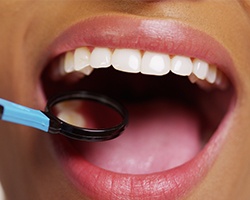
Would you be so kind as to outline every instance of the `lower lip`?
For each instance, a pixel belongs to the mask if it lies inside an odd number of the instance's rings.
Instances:
[[[191,192],[204,178],[215,161],[227,134],[231,116],[229,111],[228,113],[211,139],[201,152],[190,161],[178,167],[166,171],[150,174],[141,175],[121,174],[105,170],[93,165],[85,160],[83,158],[77,151],[69,140],[61,136],[52,136],[51,138],[58,160],[61,165],[64,172],[69,179],[74,184],[77,189],[81,191],[84,196],[95,199],[118,199],[116,198],[129,199],[137,198],[142,199],[148,198],[157,199],[172,199],[183,198]]]

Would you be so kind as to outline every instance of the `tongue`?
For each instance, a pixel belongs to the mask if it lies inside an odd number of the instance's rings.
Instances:
[[[75,146],[81,153],[87,161],[102,168],[115,172],[135,174],[145,174],[167,170],[178,166],[192,159],[199,151],[201,147],[200,136],[200,125],[198,116],[188,109],[178,104],[168,102],[161,100],[156,100],[148,102],[128,105],[130,116],[128,126],[122,135],[116,139],[107,142],[93,143],[79,143]]]

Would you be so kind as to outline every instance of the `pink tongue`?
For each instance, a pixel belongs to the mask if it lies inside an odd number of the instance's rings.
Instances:
[[[121,136],[114,140],[106,142],[94,143],[79,143],[77,147],[86,160],[102,168],[112,171],[121,173],[142,174],[146,174],[166,170],[180,165],[192,159],[199,151],[201,147],[200,140],[199,120],[196,115],[186,108],[176,104],[160,100],[155,100],[154,102],[142,103],[128,106],[130,115],[129,120],[129,125],[125,131]]]

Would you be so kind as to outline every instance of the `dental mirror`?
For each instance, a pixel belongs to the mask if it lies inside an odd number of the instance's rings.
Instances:
[[[48,100],[45,111],[41,111],[25,107],[3,99],[0,99],[0,119],[6,121],[36,128],[52,134],[60,134],[73,139],[91,142],[96,142],[114,139],[114,138],[118,137],[125,128],[128,122],[128,114],[126,109],[117,101],[107,96],[96,93],[85,91],[76,91],[52,97],[52,98]]]

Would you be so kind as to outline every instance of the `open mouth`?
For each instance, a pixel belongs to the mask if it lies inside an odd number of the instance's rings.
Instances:
[[[111,141],[95,143],[80,142],[68,139],[64,147],[69,146],[76,154],[70,154],[72,160],[76,159],[78,163],[90,166],[103,171],[126,176],[145,176],[169,171],[180,167],[191,161],[201,153],[208,145],[226,117],[232,110],[236,94],[235,89],[230,79],[217,63],[210,62],[197,57],[183,54],[167,53],[136,48],[116,48],[112,45],[108,46],[87,45],[82,47],[72,48],[67,51],[63,51],[52,60],[42,73],[42,83],[46,99],[58,93],[77,90],[95,91],[113,97],[123,103],[129,112],[129,125],[120,137]],[[83,116],[82,113],[68,109],[66,104],[63,116],[76,125],[81,125],[87,116]],[[86,174],[81,182],[86,188]],[[78,166],[78,171],[83,171],[82,167]],[[55,142],[63,141],[65,139],[59,139]]]
[[[163,54],[132,49],[126,49],[92,48],[82,47],[66,53],[59,56],[44,73],[43,81],[45,92],[48,97],[59,92],[75,90],[83,90],[99,92],[113,97],[124,103],[129,110],[130,116],[130,123],[122,137],[110,142],[95,144],[73,142],[85,159],[105,169],[121,173],[131,173],[136,174],[151,173],[169,169],[180,165],[190,160],[204,147],[215,131],[228,110],[232,97],[232,87],[227,77],[216,67],[198,59],[182,56]],[[61,116],[80,127],[87,116],[73,109],[69,109],[66,104],[64,111]]]

